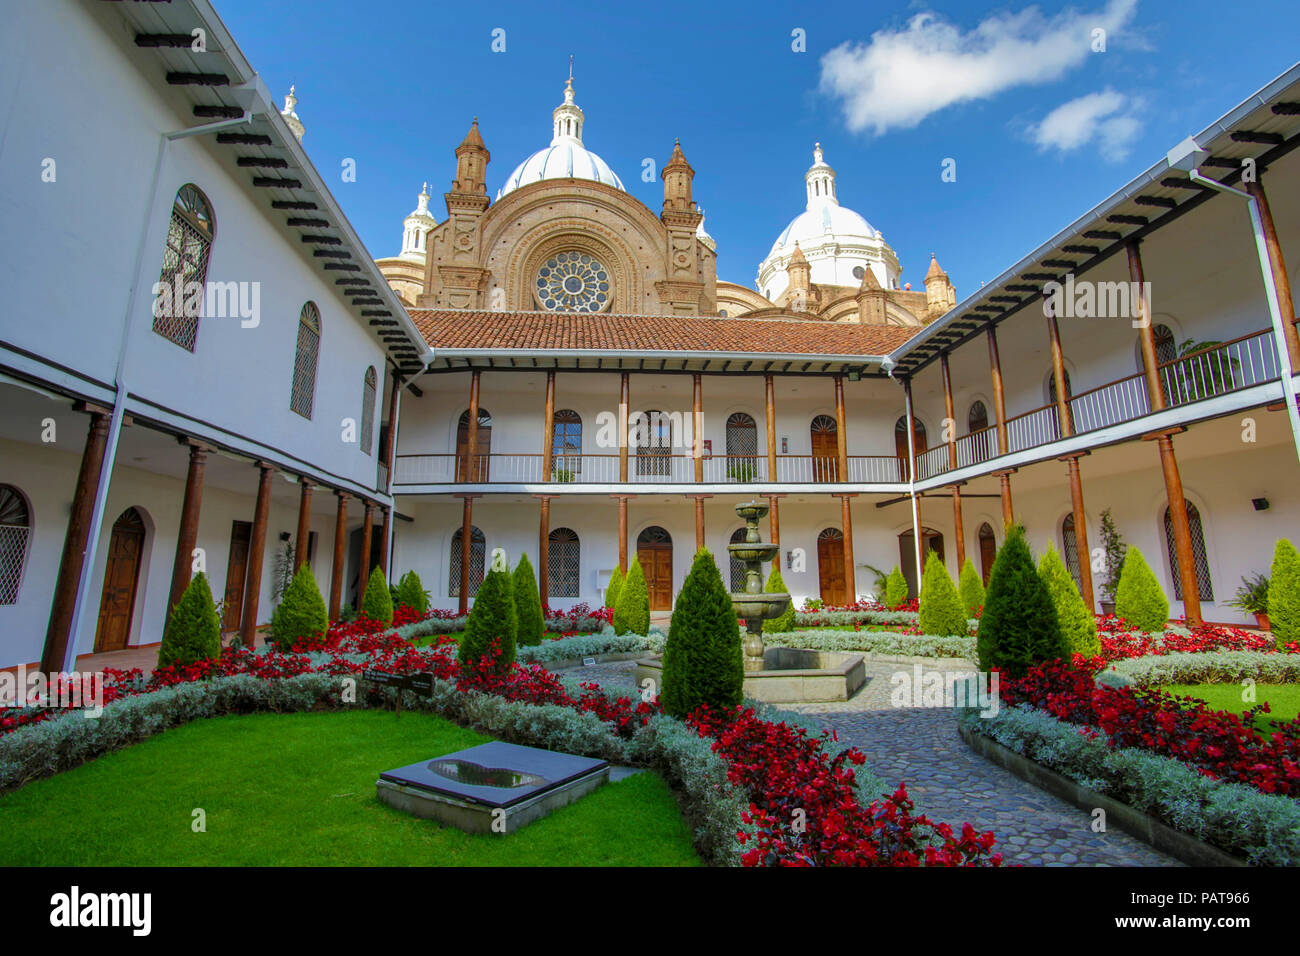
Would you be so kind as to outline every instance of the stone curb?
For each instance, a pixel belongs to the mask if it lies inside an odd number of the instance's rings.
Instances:
[[[983,735],[974,732],[959,723],[958,730],[963,740],[980,755],[1012,773],[1019,778],[1085,811],[1101,808],[1105,811],[1106,819],[1136,838],[1190,866],[1203,867],[1249,867],[1248,862],[1178,830],[1131,806],[1087,788],[1076,782]]]
[[[639,659],[645,656],[650,651],[643,649],[635,652],[620,652],[603,654],[589,655],[597,663],[607,663]],[[560,670],[584,667],[584,657],[562,659],[558,661],[536,661],[548,670]]]

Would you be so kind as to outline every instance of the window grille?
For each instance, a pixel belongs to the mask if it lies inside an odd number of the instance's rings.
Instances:
[[[155,332],[189,351],[194,351],[205,286],[206,276],[215,229],[210,207],[202,193],[191,183],[178,190],[169,224],[162,268],[158,282],[167,289],[155,300],[153,326]]]
[[[581,444],[582,422],[577,412],[572,410],[562,410],[554,413],[552,441],[553,469],[553,478],[557,475],[568,478],[581,472]]]
[[[0,605],[16,605],[22,580],[31,528],[30,513],[25,499],[17,489],[7,485],[0,485]]]
[[[1062,520],[1062,543],[1065,562],[1077,588],[1082,592],[1080,567],[1074,516],[1072,512]]]
[[[308,302],[302,307],[298,328],[290,406],[291,410],[308,419],[312,417],[321,328],[319,312],[314,303]]]
[[[373,435],[374,416],[377,397],[377,373],[372,365],[366,369],[363,391],[363,404],[360,440],[362,451],[367,455],[371,454]]]
[[[578,535],[569,528],[558,528],[551,531],[548,536],[548,597],[576,598],[580,595],[580,541]]]
[[[1186,502],[1187,512],[1200,600],[1210,602],[1214,601],[1214,596],[1203,532],[1202,522],[1197,508],[1190,502]],[[1167,551],[1176,600],[1183,601],[1183,588],[1177,562],[1177,551],[1170,509],[1167,507],[1164,512],[1164,523]]]
[[[471,535],[470,564],[468,579],[469,597],[475,597],[484,577],[485,557],[485,537],[478,527],[472,527]],[[457,529],[452,537],[450,548],[448,591],[448,597],[459,597],[462,560],[462,529]]]

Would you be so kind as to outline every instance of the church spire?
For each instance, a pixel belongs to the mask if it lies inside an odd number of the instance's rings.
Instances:
[[[836,175],[834,169],[825,162],[822,147],[817,142],[814,149],[814,162],[805,175],[807,194],[807,208],[812,209],[815,205],[826,204],[838,205],[835,183]]]
[[[295,85],[291,85],[290,91],[285,98],[285,105],[281,112],[282,117],[298,141],[302,140],[305,130],[304,126],[297,115],[295,109],[298,100],[295,94]]]
[[[553,110],[553,137],[551,145],[555,146],[567,143],[582,146],[582,129],[584,121],[584,113],[576,103],[573,85],[573,59],[570,55],[569,76],[565,86],[563,102]]]

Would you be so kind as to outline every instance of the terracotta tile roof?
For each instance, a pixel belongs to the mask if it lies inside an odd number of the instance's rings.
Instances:
[[[541,350],[676,351],[691,353],[728,352],[788,355],[886,355],[922,329],[890,326],[872,326],[789,319],[753,319],[690,316],[582,315],[541,312],[498,312],[467,310],[409,310],[412,320],[433,349]]]

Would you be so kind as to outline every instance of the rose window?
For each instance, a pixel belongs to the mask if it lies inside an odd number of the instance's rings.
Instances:
[[[596,313],[606,308],[610,300],[610,279],[608,270],[599,260],[589,254],[571,251],[559,253],[549,259],[539,268],[536,281],[536,297],[541,306],[548,311],[561,312]]]

